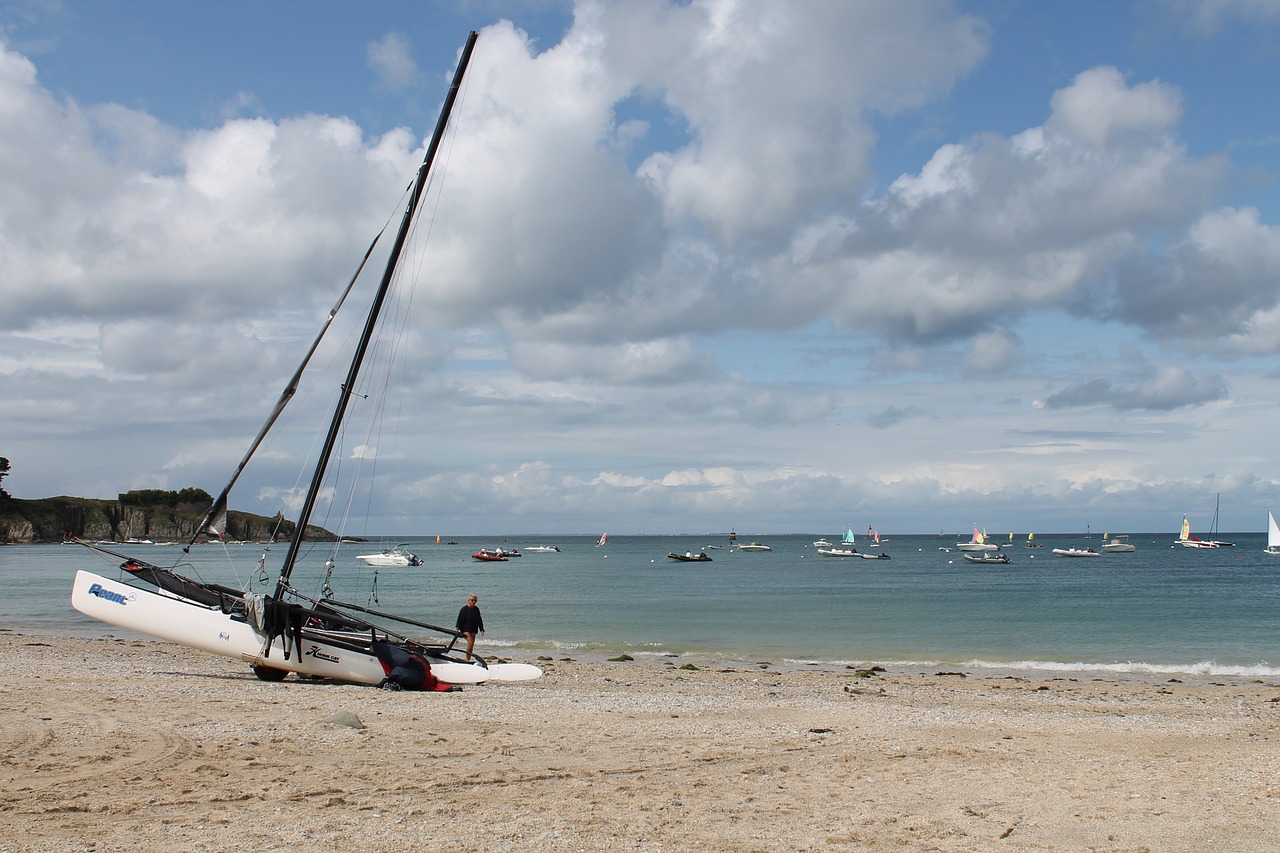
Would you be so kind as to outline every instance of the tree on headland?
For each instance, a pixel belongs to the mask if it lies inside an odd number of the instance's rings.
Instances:
[[[122,505],[143,506],[175,506],[181,504],[187,504],[210,505],[214,498],[205,490],[194,487],[189,487],[178,491],[154,489],[140,489],[118,494],[118,500]]]
[[[10,461],[5,457],[0,457],[0,499],[7,499],[11,497],[3,487],[3,480],[10,472]]]

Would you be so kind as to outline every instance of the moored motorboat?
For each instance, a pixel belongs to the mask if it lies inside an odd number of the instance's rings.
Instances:
[[[528,546],[524,551],[532,553],[544,553],[561,552],[560,548],[556,546],[549,546],[542,545],[538,546]]]
[[[357,555],[356,559],[361,561],[370,566],[389,567],[423,566],[423,560],[415,554],[406,550],[407,542],[388,549],[376,554]]]
[[[769,546],[756,542],[752,542],[748,544],[741,544],[737,546],[738,550],[743,551],[772,551],[773,549]]]
[[[1128,542],[1128,535],[1108,535],[1104,537],[1103,551],[1106,553],[1125,553],[1137,551],[1135,546]]]
[[[832,547],[821,548],[817,549],[819,554],[826,557],[857,557],[862,556],[856,549],[849,547],[844,547],[830,546]]]
[[[687,551],[683,554],[673,552],[669,552],[667,557],[674,560],[684,562],[696,562],[709,561],[713,560],[710,556],[702,552],[695,554]]]
[[[471,555],[473,559],[477,561],[488,562],[507,561],[508,557],[499,549],[480,549]]]
[[[1101,556],[1101,553],[1093,550],[1092,548],[1080,549],[1074,546],[1066,548],[1056,548],[1051,551],[1055,556],[1064,557],[1096,557]]]

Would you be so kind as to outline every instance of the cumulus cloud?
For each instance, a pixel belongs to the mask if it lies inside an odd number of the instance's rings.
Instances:
[[[1222,348],[1238,353],[1273,354],[1280,350],[1275,318],[1280,312],[1280,290],[1275,287],[1275,272],[1280,266],[1280,229],[1261,223],[1257,209],[1219,209],[1204,213],[1164,258],[1147,257],[1120,270],[1118,295],[1124,316],[1136,318],[1156,334],[1176,340],[1191,349]]]
[[[942,146],[917,174],[898,177],[883,197],[870,203],[858,216],[827,223],[824,256],[809,255],[797,274],[832,293],[840,323],[864,329],[872,320],[880,334],[912,340],[936,341],[982,334],[993,327],[992,305],[1000,305],[1002,316],[1055,307],[1085,314],[1110,309],[1115,297],[1095,298],[1101,283],[1113,280],[1126,261],[1143,252],[1144,240],[1195,218],[1223,174],[1221,161],[1191,159],[1172,136],[1180,112],[1176,91],[1156,82],[1127,85],[1114,68],[1085,71],[1053,97],[1053,113],[1045,124],[1006,139],[989,135]],[[1125,313],[1125,321],[1143,325],[1142,313]],[[862,310],[874,302],[875,314]]]
[[[611,35],[608,62],[641,91],[654,93],[690,128],[690,144],[650,155],[638,172],[657,187],[669,220],[698,222],[730,241],[777,226],[816,204],[848,205],[847,189],[867,179],[868,158],[875,136],[867,119],[872,112],[890,113],[919,105],[954,83],[985,55],[988,35],[984,23],[943,6],[902,3],[875,6],[837,2],[816,2],[798,16],[794,7],[715,1],[682,5],[636,4],[602,6],[597,25]],[[828,33],[841,33],[839,38],[826,38],[813,27],[817,22]]]

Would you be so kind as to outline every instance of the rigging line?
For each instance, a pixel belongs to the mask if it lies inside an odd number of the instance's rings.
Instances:
[[[367,479],[370,484],[366,496],[366,521],[372,509],[375,483],[380,460],[386,455],[393,459],[398,451],[399,427],[402,421],[407,390],[402,387],[398,400],[396,423],[397,427],[391,434],[390,451],[384,448],[383,437],[391,394],[391,383],[401,356],[405,351],[417,288],[428,253],[430,238],[442,199],[444,182],[460,133],[460,121],[451,121],[446,129],[448,145],[427,176],[423,194],[432,196],[431,216],[423,217],[422,211],[412,221],[406,244],[406,255],[411,256],[414,262],[399,265],[394,274],[394,284],[390,296],[395,304],[394,310],[388,310],[380,320],[380,327],[388,334],[376,336],[371,349],[370,362],[385,357],[385,370],[380,373],[382,380],[375,397],[376,403],[370,411],[365,434],[365,446],[374,448],[372,455],[359,457],[361,470],[367,461],[374,469]],[[464,105],[471,81],[464,79],[453,115],[465,115]],[[355,490],[355,476],[346,509],[349,511]],[[365,371],[371,383],[375,372]],[[421,227],[424,217],[428,221],[427,227]]]
[[[462,51],[455,74],[423,162],[419,167],[410,201],[403,215],[385,268],[349,367],[347,385],[353,385],[359,375],[369,342],[377,328],[377,322],[397,266],[411,225],[416,215],[422,189],[432,168],[434,159],[449,119],[451,111],[478,35],[472,30]],[[330,427],[306,496],[299,512],[299,527],[290,543],[277,586],[277,596],[283,595],[301,548],[306,523],[311,517],[338,439],[349,399],[345,394],[339,400],[330,421]]]

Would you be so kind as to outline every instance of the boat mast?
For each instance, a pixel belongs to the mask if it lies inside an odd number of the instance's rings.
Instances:
[[[282,596],[288,586],[290,576],[294,567],[332,455],[350,399],[356,385],[363,359],[374,334],[382,307],[389,289],[437,151],[442,139],[478,34],[473,30],[468,36],[431,140],[419,169],[381,280],[369,312],[364,329],[355,349],[346,379],[343,385],[315,471],[297,521],[297,526],[284,561],[276,589],[276,598]]]

